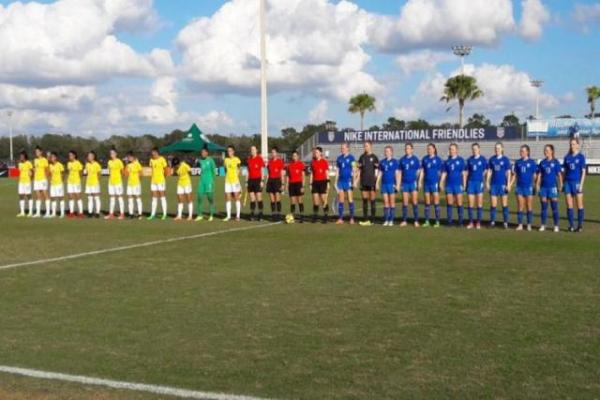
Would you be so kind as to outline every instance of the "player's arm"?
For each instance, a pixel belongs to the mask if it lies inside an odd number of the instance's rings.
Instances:
[[[512,172],[509,172],[508,188],[506,189],[509,191],[511,191],[512,187],[516,180],[516,173]]]
[[[421,191],[423,179],[422,174],[423,176],[423,169],[421,168],[419,168],[417,172],[417,191]]]
[[[301,193],[305,194],[304,193],[305,189],[304,187],[305,185],[306,173],[303,167],[302,174],[301,191]]]
[[[561,192],[563,187],[564,181],[563,179],[562,170],[557,174],[558,186],[558,191]]]
[[[376,190],[379,190],[380,186],[381,178],[381,174],[377,174],[376,177],[376,186],[375,184]]]
[[[542,175],[540,170],[539,167],[535,174],[534,180],[535,184],[535,189],[536,193],[539,193],[541,184],[541,177]]]
[[[580,189],[582,193],[583,189],[587,174],[587,171],[585,159],[584,159],[582,167],[582,174],[580,182]]]
[[[397,192],[399,192],[402,179],[402,171],[403,170],[399,169],[395,171],[395,187]]]
[[[447,172],[444,170],[441,175],[440,180],[440,187],[441,191],[445,191],[445,187],[447,176]]]
[[[486,172],[485,178],[485,182],[486,190],[489,191],[491,186],[492,169],[491,169],[489,165],[488,164],[488,168]]]

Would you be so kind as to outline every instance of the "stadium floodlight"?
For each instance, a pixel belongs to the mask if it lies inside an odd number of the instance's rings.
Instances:
[[[260,46],[261,68],[261,152],[263,157],[267,157],[268,153],[268,105],[267,82],[267,62],[266,39],[266,0],[259,0],[260,4]]]
[[[457,45],[452,47],[453,53],[461,59],[461,74],[465,76],[465,69],[464,58],[470,55],[472,51],[473,47],[472,46],[462,45]]]
[[[532,79],[530,82],[532,87],[536,88],[536,111],[535,116],[538,121],[540,118],[540,93],[539,89],[543,86],[544,82],[545,81]]]
[[[10,157],[10,162],[12,166],[14,161],[13,146],[13,127],[12,122],[13,112],[14,111],[10,110],[6,112],[8,118],[9,128],[9,137]]]

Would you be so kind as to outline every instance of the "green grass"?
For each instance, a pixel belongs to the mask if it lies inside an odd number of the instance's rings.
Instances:
[[[584,234],[521,232],[485,229],[477,232],[446,228],[435,230],[302,224],[274,226],[53,263],[0,271],[0,365],[5,365],[202,390],[289,399],[510,398],[599,398],[600,390],[600,180],[591,178],[587,186],[587,222]],[[177,223],[172,221],[16,220],[15,184],[0,180],[0,218],[2,226],[0,265],[251,225],[247,223]],[[155,399],[155,396],[0,375],[0,399]],[[171,211],[176,204],[171,195]]]

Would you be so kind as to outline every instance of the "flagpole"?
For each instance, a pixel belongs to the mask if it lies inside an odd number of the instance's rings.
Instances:
[[[259,0],[260,4],[260,39],[261,73],[261,152],[263,157],[267,157],[268,151],[268,105],[267,82],[267,64],[266,41],[266,0]]]

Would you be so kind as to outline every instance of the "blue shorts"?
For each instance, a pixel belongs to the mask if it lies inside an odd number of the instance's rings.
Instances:
[[[339,181],[338,179],[337,185],[336,187],[338,191],[343,191],[345,192],[353,190],[352,180],[350,179],[340,179]]]
[[[409,193],[416,192],[418,188],[416,181],[411,183],[402,183],[401,187],[402,191],[402,193]]]
[[[454,195],[463,194],[464,190],[463,191],[463,186],[459,184],[460,185],[447,185],[445,189],[446,194]]]
[[[440,192],[438,183],[434,183],[430,184],[425,183],[424,186],[424,193],[431,194],[436,194]]]
[[[491,185],[490,188],[490,195],[494,197],[502,197],[508,195],[507,185]]]
[[[533,196],[533,186],[517,186],[516,189],[516,193],[518,196],[527,197]]]
[[[555,185],[555,187],[548,187],[550,188],[541,187],[540,190],[539,194],[540,198],[558,199],[558,189]]]
[[[396,192],[395,184],[382,184],[381,187],[381,193],[383,194],[392,195],[390,194],[395,194]]]
[[[583,189],[581,187],[580,182],[570,181],[565,181],[564,184],[563,189],[563,193],[575,196],[578,194],[582,194],[583,193]]]
[[[470,182],[467,182],[467,194],[470,195],[478,195],[483,194],[484,190],[484,186],[483,182],[472,181],[468,181]]]

